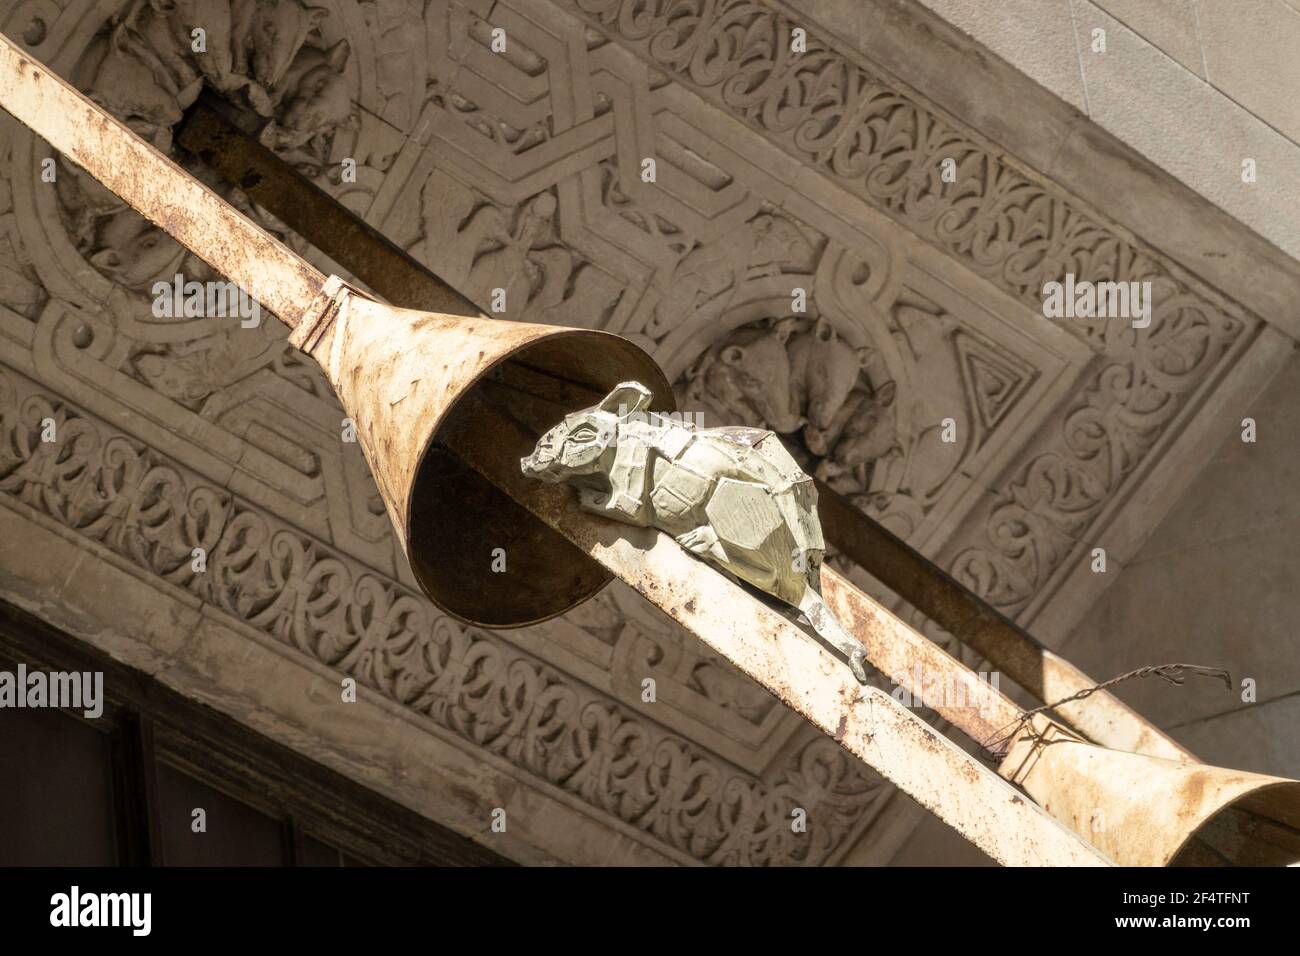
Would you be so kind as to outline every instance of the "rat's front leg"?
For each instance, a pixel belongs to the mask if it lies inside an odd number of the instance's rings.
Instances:
[[[723,566],[728,565],[728,557],[718,536],[711,526],[706,524],[679,535],[675,539],[680,546],[699,557],[711,560]]]
[[[602,510],[609,499],[608,493],[594,488],[586,487],[578,487],[579,503],[583,510],[598,513]]]
[[[581,486],[578,490],[580,507],[585,511],[627,524],[647,527],[650,523],[645,513],[646,509],[643,504],[627,495],[612,495],[607,491]]]

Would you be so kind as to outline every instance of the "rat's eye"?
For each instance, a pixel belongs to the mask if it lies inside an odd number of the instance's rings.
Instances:
[[[578,442],[585,443],[595,440],[599,434],[596,428],[590,424],[582,424],[574,429],[569,436],[570,440]]]

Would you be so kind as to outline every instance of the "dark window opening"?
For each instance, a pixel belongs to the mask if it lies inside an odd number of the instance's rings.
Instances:
[[[0,708],[0,866],[100,866],[123,865],[224,866],[509,865],[510,861],[331,770],[174,691],[7,603],[0,602],[0,670],[15,673],[20,662],[30,670],[104,672],[104,714],[92,719],[70,710]]]

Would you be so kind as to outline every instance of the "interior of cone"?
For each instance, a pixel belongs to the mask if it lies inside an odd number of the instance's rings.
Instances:
[[[1300,783],[1281,782],[1262,787],[1226,805],[1207,820],[1184,842],[1170,862],[1170,866],[1289,866],[1300,862]]]
[[[655,392],[654,409],[669,412],[675,405],[670,387],[652,359],[628,340],[602,333],[557,329],[557,334],[528,343],[503,358],[472,382],[445,413],[429,442],[411,491],[407,542],[412,569],[423,589],[439,607],[463,622],[491,628],[513,628],[539,623],[584,602],[608,582],[610,575],[602,567],[466,463],[448,443],[448,434],[466,436],[513,474],[500,477],[518,482],[519,461],[531,452],[538,437],[568,413],[595,404],[621,381],[637,380]],[[494,413],[482,421],[470,420],[484,405]],[[499,427],[502,415],[517,427]]]

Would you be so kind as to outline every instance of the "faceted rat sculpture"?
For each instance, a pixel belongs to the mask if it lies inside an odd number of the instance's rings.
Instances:
[[[700,428],[647,410],[653,394],[637,381],[618,385],[598,405],[570,414],[540,438],[532,454],[521,460],[523,474],[548,482],[575,485],[582,509],[627,524],[656,528],[672,535],[682,547],[738,578],[799,609],[820,636],[846,655],[857,680],[866,683],[864,648],[837,623],[820,595],[820,565],[826,552],[816,508],[816,492],[812,479],[803,473],[772,431],[747,427]]]

